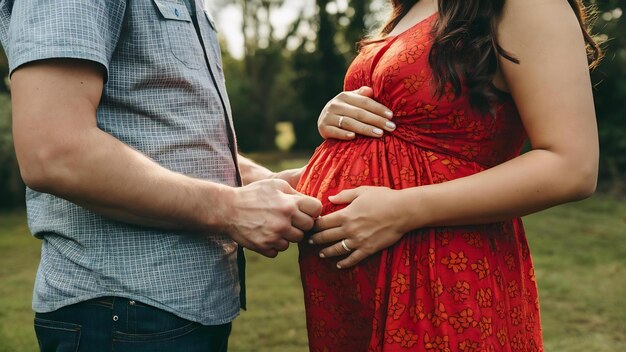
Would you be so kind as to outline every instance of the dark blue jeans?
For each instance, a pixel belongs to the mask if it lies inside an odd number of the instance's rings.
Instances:
[[[103,297],[68,306],[49,313],[36,313],[34,325],[41,352],[155,352],[226,352],[232,324],[213,326],[206,326],[180,318],[175,315],[139,302],[117,297]]]

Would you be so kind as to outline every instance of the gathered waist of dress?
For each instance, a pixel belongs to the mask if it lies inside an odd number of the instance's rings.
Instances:
[[[374,149],[380,153],[386,150],[390,152],[398,152],[405,156],[408,153],[414,154],[417,153],[428,157],[430,161],[438,160],[436,158],[452,159],[457,160],[463,164],[471,164],[478,169],[483,170],[493,166],[492,160],[481,160],[482,154],[487,150],[478,143],[460,141],[449,136],[421,134],[413,129],[404,129],[399,125],[397,130],[390,133],[386,131],[384,136],[377,138],[358,136],[354,139],[350,141],[345,141],[330,139],[323,142],[317,149],[323,149],[340,154],[344,154],[354,150],[365,151],[369,149]]]
[[[406,142],[405,140],[391,134],[378,138],[359,137],[351,141],[327,140],[319,146],[307,166],[303,181],[307,183],[341,184],[346,188],[352,188],[365,185],[382,186],[400,189],[448,181],[478,173],[488,168],[480,163],[463,159],[439,149],[430,149],[419,144]]]

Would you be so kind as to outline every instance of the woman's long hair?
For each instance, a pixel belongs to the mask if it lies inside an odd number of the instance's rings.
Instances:
[[[484,112],[490,111],[490,102],[496,101],[499,95],[492,82],[498,68],[498,55],[516,63],[520,63],[514,56],[499,45],[497,38],[497,23],[502,13],[505,0],[438,0],[439,16],[433,28],[434,38],[429,60],[434,75],[436,86],[436,95],[440,97],[445,93],[449,84],[458,98],[461,93],[462,79],[467,86],[471,102],[474,107]],[[568,0],[578,19],[587,45],[587,51],[590,67],[595,67],[602,55],[602,51],[589,32],[589,10],[582,4],[582,0]],[[417,0],[390,0],[392,7],[391,15],[380,31],[381,36],[387,35],[410,10]]]

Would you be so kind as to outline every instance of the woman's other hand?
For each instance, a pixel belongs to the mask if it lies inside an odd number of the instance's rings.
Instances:
[[[327,258],[341,256],[348,256],[337,263],[337,268],[342,269],[352,267],[371,255],[391,246],[401,239],[403,235],[412,229],[406,227],[409,222],[405,217],[411,213],[401,211],[407,208],[402,191],[381,187],[366,186],[344,191],[328,199],[335,204],[347,204],[348,206],[338,211],[318,218],[314,227],[315,234],[309,239],[309,244],[333,244],[320,251],[320,257]]]
[[[373,98],[373,90],[369,87],[362,87],[354,91],[345,91],[339,94],[328,102],[322,111],[318,119],[318,129],[321,136],[325,139],[353,140],[357,134],[370,137],[381,137],[385,131],[391,132],[396,128],[395,124],[391,121],[393,114],[391,110],[377,102]]]

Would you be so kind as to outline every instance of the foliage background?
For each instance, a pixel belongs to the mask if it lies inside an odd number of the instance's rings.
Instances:
[[[294,165],[277,163],[285,158],[276,149],[288,149],[302,156],[297,162],[300,166],[320,140],[316,128],[316,120],[324,104],[341,90],[344,72],[355,53],[355,44],[369,28],[375,25],[383,0],[301,0],[315,4],[311,13],[301,13],[284,35],[279,35],[269,20],[270,14],[284,6],[286,0],[213,0],[218,7],[236,6],[245,14],[242,29],[246,37],[243,57],[235,57],[224,50],[224,67],[241,151],[248,153],[263,152],[271,157],[261,161],[278,169]],[[626,209],[622,197],[599,195],[586,202],[568,205],[530,216],[526,222],[537,268],[543,312],[542,320],[547,351],[620,351],[626,343],[626,306],[623,302],[626,280],[624,263],[626,232]],[[30,303],[34,274],[39,258],[39,242],[28,236],[23,209],[24,193],[13,149],[7,61],[0,47],[0,209],[18,208],[0,212],[0,292],[0,351],[35,351]],[[250,310],[236,321],[231,347],[235,351],[305,351],[306,341],[301,293],[298,283],[295,250],[290,250],[273,262],[251,254],[249,273]],[[606,58],[592,74],[602,151],[600,189],[613,195],[623,195],[626,169],[626,23],[622,10],[626,10],[625,0],[598,0],[599,15],[593,30],[604,43]]]
[[[241,30],[245,35],[243,57],[237,59],[224,49],[224,68],[240,146],[242,152],[275,151],[279,148],[309,153],[321,142],[316,127],[317,117],[326,102],[342,90],[343,74],[355,54],[356,43],[380,20],[384,0],[307,0],[313,11],[303,11],[290,25],[285,34],[279,35],[270,17],[285,5],[286,0],[215,0],[214,5],[218,13],[220,8],[236,6],[243,14]],[[606,58],[593,73],[596,105],[602,151],[600,189],[616,194],[623,194],[626,168],[626,21],[622,11],[626,9],[624,0],[604,0],[592,2],[599,10],[594,29],[598,39],[605,43]],[[6,77],[8,61],[0,49],[0,209],[23,205],[23,190],[13,152],[10,128],[9,86]],[[295,138],[283,135],[294,132]]]

